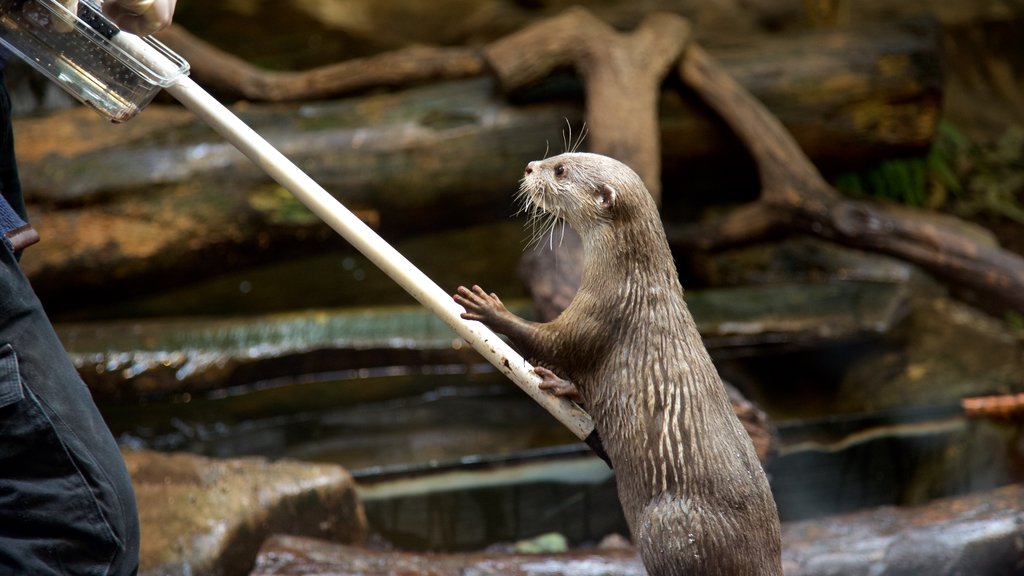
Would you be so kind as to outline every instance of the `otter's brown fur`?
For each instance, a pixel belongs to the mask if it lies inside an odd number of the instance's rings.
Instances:
[[[493,294],[461,288],[455,299],[467,309],[466,318],[479,320],[509,337],[523,354],[573,383],[599,431],[615,471],[619,498],[647,571],[653,576],[706,575],[781,575],[779,522],[774,499],[749,437],[740,424],[688,310],[656,206],[637,174],[620,162],[595,154],[569,153],[529,164],[520,190],[526,203],[565,221],[580,234],[584,247],[584,264],[581,288],[566,310],[550,323],[532,323],[510,314]]]

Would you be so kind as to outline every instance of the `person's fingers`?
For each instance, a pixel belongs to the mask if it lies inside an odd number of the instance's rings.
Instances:
[[[74,18],[77,13],[78,0],[58,0],[59,4],[68,10],[68,13],[58,14],[52,21],[52,26],[55,31],[63,33],[72,31],[74,28]]]
[[[113,4],[118,6],[123,9],[137,14],[141,14],[147,11],[152,7],[156,0],[106,0],[103,4]]]
[[[172,22],[176,0],[107,0],[103,5],[103,12],[121,29],[140,35],[148,35],[165,28]]]

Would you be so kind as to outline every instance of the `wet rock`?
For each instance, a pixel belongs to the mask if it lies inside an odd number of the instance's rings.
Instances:
[[[778,420],[894,410],[909,407],[954,406],[962,396],[1018,391],[1022,383],[1017,375],[1024,369],[1024,347],[1018,333],[1008,324],[951,298],[930,276],[911,264],[884,256],[862,252],[810,238],[794,238],[775,243],[739,248],[694,259],[692,271],[706,282],[723,288],[708,291],[729,315],[717,324],[733,331],[722,335],[706,328],[704,333],[720,371]],[[753,309],[777,310],[777,325],[788,329],[778,335],[755,327],[765,316],[751,313]],[[990,242],[992,234],[972,227],[963,231]],[[748,328],[756,347],[744,348],[743,337]],[[699,313],[697,299],[692,305],[695,316],[710,320],[715,314]],[[736,298],[729,298],[730,290],[740,290]],[[781,345],[771,346],[775,337]],[[785,286],[796,286],[792,293]]]
[[[796,283],[741,286],[687,292],[687,302],[707,346],[716,360],[728,357],[757,355],[820,347],[879,337],[893,329],[905,315],[911,294],[910,288],[904,284],[842,281],[825,283]]]
[[[385,366],[432,364],[468,364],[482,360],[441,321],[423,308],[397,307],[386,309],[368,309],[348,311],[316,311],[240,318],[99,323],[61,326],[59,330],[71,358],[96,397],[104,399],[149,398],[209,390],[318,373],[356,374],[361,370]]]
[[[988,490],[1024,479],[1018,431],[1016,427],[987,422],[970,422],[959,416],[957,407],[913,408],[865,414],[829,416],[801,421],[787,421],[779,424],[781,443],[779,454],[768,469],[777,506],[785,520],[800,520],[844,513],[885,505],[919,506],[939,497],[954,497],[977,491]]]
[[[1019,376],[1024,370],[1024,343],[1018,330],[967,305],[946,297],[907,293],[901,304],[896,322],[874,336],[839,340],[819,339],[814,346],[778,348],[760,347],[743,354],[724,355],[712,349],[719,371],[777,421],[813,419],[835,416],[871,415],[882,412],[942,407],[956,409],[962,397],[1024,391],[1024,383]],[[842,324],[834,321],[827,325],[808,324],[811,328],[827,332]]]
[[[141,521],[141,573],[154,576],[200,574],[229,576],[248,573],[262,540],[270,533],[290,533],[314,536],[340,542],[359,543],[365,539],[367,529],[364,513],[350,476],[339,466],[286,462],[272,462],[259,458],[213,460],[184,453],[174,454],[128,451],[125,457],[136,493]]]
[[[1015,574],[1021,571],[1020,559],[1024,553],[1024,487],[1016,485],[992,491],[936,502],[917,508],[884,507],[857,513],[783,525],[783,563],[787,576],[950,576],[968,574]],[[289,536],[273,536],[262,547],[252,576],[269,576],[335,574],[370,576],[398,574],[443,576],[454,575],[512,575],[577,576],[615,574],[619,576],[645,575],[636,551],[619,546],[559,554],[529,555],[476,553],[468,554],[423,554],[392,551],[384,552]]]
[[[787,576],[919,576],[950,576],[968,574],[1019,574],[1022,568],[1021,559],[1024,554],[1024,486],[1015,485],[1004,488],[954,499],[940,500],[921,507],[905,509],[887,507],[841,516],[787,524],[783,528],[784,569]]]
[[[274,536],[263,545],[251,576],[286,576],[340,574],[356,576],[426,575],[435,576],[561,576],[601,576],[612,574],[619,576],[646,576],[645,570],[635,552],[618,550],[570,553],[551,555],[509,554],[419,554],[377,551],[307,539],[287,536]]]
[[[936,283],[914,266],[896,259],[851,249],[808,237],[796,237],[773,243],[761,244],[692,257],[689,272],[717,289],[688,293],[688,301],[695,317],[706,322],[701,334],[718,359],[752,353],[783,352],[872,339],[891,331],[906,317],[912,297],[919,294],[940,295],[944,292]],[[756,350],[747,350],[747,344],[757,346]]]
[[[608,534],[627,530],[618,500],[612,472],[604,462],[587,452],[587,447],[564,446],[555,448],[517,453],[505,458],[494,456],[473,456],[459,462],[437,463],[426,466],[391,466],[375,474],[360,475],[360,492],[372,530],[390,545],[403,550],[483,550],[508,553],[517,552],[513,543],[555,531],[571,545],[597,541]]]
[[[908,319],[892,337],[891,347],[872,351],[849,368],[842,380],[836,395],[836,411],[845,413],[877,411],[905,406],[923,407],[928,406],[956,405],[963,396],[1020,391],[1022,384],[1019,374],[1024,373],[1024,348],[1017,332],[1008,325],[959,302],[945,298],[918,298]]]
[[[396,307],[346,311],[330,310],[238,318],[156,320],[60,325],[59,332],[77,369],[97,397],[105,399],[143,398],[198,392],[304,374],[360,370],[372,367],[479,363],[481,359],[438,319],[420,307]],[[717,357],[816,346],[885,334],[900,319],[908,296],[905,287],[889,284],[848,282],[825,285],[756,286],[689,292],[688,302],[709,348]],[[515,309],[526,314],[523,302]]]
[[[849,248],[806,236],[789,238],[775,243],[765,243],[703,255],[693,255],[693,270],[704,282],[716,286],[730,286],[754,284],[817,283],[840,281],[871,282],[912,285],[919,291],[934,294],[942,290],[915,266],[906,262],[890,257]],[[972,228],[972,234],[985,234]]]

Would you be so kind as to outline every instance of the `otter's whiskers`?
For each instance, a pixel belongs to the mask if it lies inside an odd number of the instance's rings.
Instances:
[[[545,199],[545,191],[542,189],[538,191],[528,186],[524,182],[517,194],[517,200],[521,205],[516,215],[526,213],[528,217],[526,227],[530,229],[529,237],[526,243],[527,248],[541,245],[541,241],[546,235],[549,239],[549,248],[553,250],[555,231],[561,221],[561,232],[560,243],[564,237],[565,221],[550,210]]]

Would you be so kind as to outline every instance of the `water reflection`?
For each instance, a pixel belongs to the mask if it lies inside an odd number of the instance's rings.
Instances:
[[[171,403],[146,404],[142,409],[133,405],[106,405],[102,408],[114,433],[127,445],[164,450],[185,450],[211,456],[260,455],[273,458],[285,457],[313,461],[339,463],[352,470],[401,464],[407,466],[449,461],[480,454],[503,455],[526,449],[572,443],[575,438],[499,373],[482,368],[458,374],[385,374],[386,370],[342,380],[309,381],[256,389],[235,389],[207,395],[193,395]]]
[[[115,434],[127,445],[162,450],[184,450],[217,457],[252,455],[342,464],[365,483],[420,480],[446,469],[465,473],[463,488],[482,489],[472,467],[483,460],[499,466],[524,459],[532,450],[569,449],[568,461],[589,455],[574,437],[524,394],[487,367],[450,366],[425,373],[396,368],[351,372],[345,380],[308,377],[306,381],[279,381],[178,398],[176,402],[137,405],[107,404],[102,408]],[[779,424],[782,451],[767,467],[783,519],[798,519],[886,504],[916,504],[937,498],[1005,485],[1021,475],[1023,459],[1017,448],[1018,429],[1014,426],[965,421],[953,406],[788,420]]]

